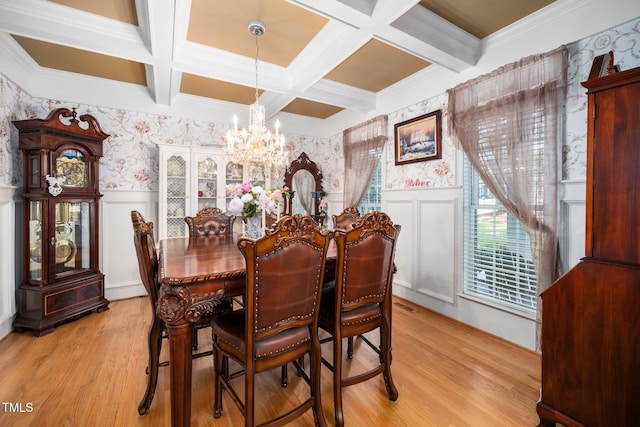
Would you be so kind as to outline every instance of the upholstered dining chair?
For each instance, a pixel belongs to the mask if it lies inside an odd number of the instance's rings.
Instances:
[[[339,215],[332,215],[333,228],[346,230],[350,229],[361,216],[359,211],[357,207],[348,207],[343,210]]]
[[[342,402],[342,388],[362,382],[381,374],[384,378],[388,398],[394,402],[398,397],[398,392],[394,384],[391,373],[391,286],[396,243],[400,230],[400,225],[394,225],[387,214],[380,212],[372,212],[364,215],[348,230],[334,229],[334,240],[336,244],[336,277],[335,286],[323,290],[318,326],[332,335],[321,342],[333,342],[333,365],[323,358],[323,363],[333,371],[334,407],[336,426],[344,426]],[[344,338],[359,337],[379,355],[379,363],[370,370],[347,377],[342,377],[342,342]],[[379,329],[380,345],[375,345],[362,334]]]
[[[338,215],[332,215],[333,228],[336,229],[348,230],[352,228],[361,215],[357,207],[347,207]],[[354,338],[349,336],[347,343],[347,350],[348,358],[351,359],[353,355],[353,348]],[[324,288],[334,286],[335,280],[335,276],[329,278],[325,277],[325,281]],[[335,274],[335,268],[332,272]]]
[[[228,216],[219,208],[207,207],[202,209],[193,217],[188,216],[184,218],[188,226],[190,236],[233,235],[233,225],[235,221],[235,216]]]
[[[245,418],[245,426],[254,426],[256,415],[256,396],[267,396],[267,392],[255,393],[255,375],[290,363],[294,364],[302,378],[309,386],[309,397],[294,408],[274,419],[264,422],[261,426],[282,425],[304,414],[308,409],[312,409],[316,426],[326,426],[321,404],[320,376],[321,364],[321,353],[318,332],[318,314],[326,254],[332,232],[323,230],[311,217],[297,214],[282,219],[260,239],[239,238],[238,246],[246,261],[246,288],[244,309],[234,311],[213,319],[212,326],[214,346],[215,384],[214,418],[222,415],[222,389],[227,390]],[[244,375],[244,400],[240,397],[232,385],[232,380]],[[241,371],[225,374],[224,368],[230,357],[241,365]],[[308,353],[310,357],[309,374],[305,372],[298,360]]]
[[[233,228],[236,217],[226,215],[220,208],[214,207],[206,207],[198,211],[194,217],[186,216],[184,219],[188,227],[190,237],[205,236],[229,236],[233,235]],[[225,304],[229,304],[233,305],[233,301],[236,301],[239,306],[243,304],[241,297],[233,298],[225,298]],[[196,330],[193,337],[192,344],[193,350],[198,350],[198,336]]]
[[[153,223],[145,221],[142,215],[137,211],[130,211],[134,234],[134,241],[141,280],[148,294],[152,310],[152,319],[148,334],[148,349],[149,359],[146,371],[148,379],[145,393],[138,407],[139,415],[147,414],[154,396],[157,383],[159,366],[167,366],[167,362],[160,363],[160,354],[163,338],[167,338],[167,332],[164,322],[156,313],[156,303],[158,299],[159,284],[157,280],[158,260],[153,232]],[[216,306],[216,311],[213,315],[222,314],[232,310],[228,302]],[[196,358],[211,355],[212,350],[195,354],[191,357]],[[196,325],[196,327],[209,327],[211,318],[203,320],[202,324]]]

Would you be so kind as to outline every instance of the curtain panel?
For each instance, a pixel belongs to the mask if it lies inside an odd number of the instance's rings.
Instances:
[[[522,223],[530,238],[532,255],[537,281],[537,342],[539,343],[542,302],[539,295],[559,277],[560,267],[558,244],[558,213],[557,188],[559,172],[559,152],[561,145],[563,103],[566,97],[567,64],[567,50],[564,46],[550,52],[525,58],[448,90],[448,130],[451,137],[465,153],[475,169],[494,196]]]
[[[345,162],[345,177],[343,199],[343,208],[356,207],[360,204],[368,188],[381,156],[385,142],[388,140],[388,115],[381,115],[343,131],[343,147]]]

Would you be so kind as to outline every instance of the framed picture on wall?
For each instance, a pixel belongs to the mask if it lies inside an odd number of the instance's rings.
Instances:
[[[441,110],[438,110],[394,125],[395,157],[395,165],[439,159],[442,157],[441,149],[441,118],[442,114]]]

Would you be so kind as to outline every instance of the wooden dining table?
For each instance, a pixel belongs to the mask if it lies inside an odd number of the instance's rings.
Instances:
[[[165,322],[169,337],[170,394],[171,398],[171,425],[175,427],[189,426],[191,421],[192,344],[194,325],[208,318],[222,298],[243,295],[245,290],[245,260],[237,245],[238,235],[224,236],[174,238],[159,240],[159,261],[158,278],[160,286],[159,297],[156,308],[158,316]],[[326,261],[325,278],[331,277],[335,268],[335,245],[331,244]]]

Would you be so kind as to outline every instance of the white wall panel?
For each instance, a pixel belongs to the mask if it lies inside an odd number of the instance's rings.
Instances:
[[[101,270],[105,276],[105,294],[107,299],[112,300],[123,299],[147,294],[140,278],[136,254],[133,239],[133,231],[131,219],[131,210],[138,210],[147,221],[157,222],[157,192],[133,191],[105,191],[101,203]],[[157,230],[153,231],[157,241]]]
[[[0,186],[0,237],[0,277],[0,340],[11,332],[13,317],[16,312],[15,301],[16,275],[15,266],[16,262],[15,253],[16,248],[15,223],[15,207],[14,198],[15,188],[12,187]]]
[[[460,233],[457,231],[458,201],[460,189],[412,189],[406,190],[383,192],[383,211],[387,212],[395,223],[401,224],[402,228],[396,251],[396,265],[398,269],[394,279],[394,292],[401,295],[421,294],[448,304],[454,304],[456,293],[456,271],[457,265],[456,256]]]
[[[394,288],[403,287],[412,288],[412,284],[415,283],[414,277],[413,258],[417,239],[415,237],[416,233],[414,217],[413,213],[415,208],[414,204],[412,200],[396,200],[384,201],[383,197],[382,207],[382,211],[388,214],[393,222],[400,225],[401,229],[396,246],[395,264],[398,269],[394,277]]]
[[[455,304],[455,273],[456,269],[455,246],[458,240],[456,230],[456,199],[452,200],[423,200],[417,201],[418,207],[418,240],[416,257],[417,275],[414,288],[419,292],[451,304]]]
[[[563,272],[567,272],[572,267],[577,264],[580,259],[585,256],[586,207],[585,203],[586,191],[586,181],[576,181],[574,182],[565,182],[561,184],[563,196],[560,202],[560,217],[559,236],[561,252],[561,256]]]

